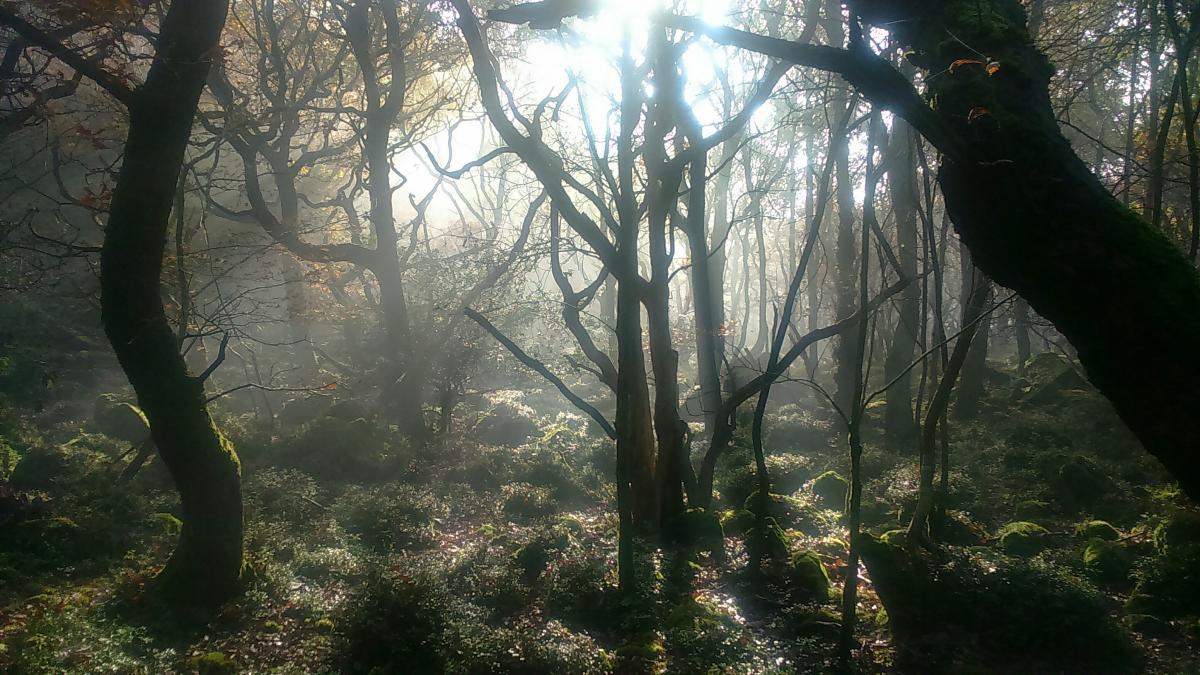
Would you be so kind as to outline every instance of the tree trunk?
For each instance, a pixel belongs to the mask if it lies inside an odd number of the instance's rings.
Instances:
[[[981,320],[975,329],[972,341],[962,369],[955,405],[954,416],[958,419],[971,419],[977,416],[985,392],[984,385],[990,328],[990,315]],[[991,281],[971,262],[970,252],[960,244],[962,277],[962,291],[960,304],[963,309],[963,319],[964,325],[970,318],[966,310],[976,302],[975,294],[982,294],[983,307],[990,305],[993,294]]]
[[[143,86],[133,95],[124,159],[113,198],[101,256],[101,300],[104,329],[150,423],[154,442],[179,491],[183,515],[179,542],[160,578],[168,590],[190,602],[217,603],[236,593],[242,567],[243,519],[239,463],[231,444],[217,428],[208,412],[202,379],[189,375],[160,300],[160,279],[167,228],[183,155],[191,132],[192,122],[226,15],[227,3],[210,0],[174,0],[161,26],[155,58]]]
[[[862,2],[873,23],[886,24],[914,49],[918,65],[930,72],[942,72],[957,59],[977,59],[976,51],[988,54],[999,69],[991,76],[981,67],[964,66],[945,76],[926,79],[941,123],[966,142],[963,158],[944,161],[938,176],[955,226],[978,266],[995,281],[1014,290],[1073,343],[1092,382],[1108,397],[1131,430],[1180,482],[1187,495],[1200,500],[1200,466],[1193,457],[1200,446],[1200,427],[1195,422],[1195,410],[1200,409],[1200,357],[1193,347],[1200,342],[1200,278],[1174,245],[1114,198],[1075,154],[1057,126],[1047,89],[1053,68],[1034,47],[1024,27],[1024,13],[1018,0],[947,0],[928,10],[912,10],[907,2]],[[981,12],[989,19],[983,23],[973,18]],[[941,39],[950,32],[962,42]]]
[[[898,320],[884,364],[884,381],[894,383],[887,393],[887,404],[885,410],[885,441],[890,448],[903,447],[912,441],[917,434],[912,397],[912,372],[910,365],[914,357],[921,328],[920,308],[921,300],[921,287],[914,284],[902,293],[898,301]],[[908,278],[916,278],[918,270],[918,244],[917,184],[915,144],[921,142],[919,136],[902,120],[897,118],[893,123],[892,137],[889,155],[889,187],[897,229],[898,257],[903,275]]]

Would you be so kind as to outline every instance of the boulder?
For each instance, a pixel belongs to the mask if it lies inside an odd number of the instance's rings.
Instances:
[[[849,481],[833,470],[820,474],[813,482],[811,490],[821,505],[829,509],[844,510],[849,489]]]
[[[1002,550],[1012,555],[1027,557],[1035,555],[1045,549],[1049,544],[1048,538],[1049,532],[1046,528],[1031,522],[1018,521],[1007,524],[997,532],[996,537]]]

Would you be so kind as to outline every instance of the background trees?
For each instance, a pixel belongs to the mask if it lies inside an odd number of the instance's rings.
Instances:
[[[877,603],[884,603],[901,654],[936,671],[950,663],[923,635],[975,626],[959,606],[1015,605],[1004,591],[1019,576],[1051,604],[1094,619],[1086,633],[1117,650],[1102,656],[1057,635],[1049,647],[1005,627],[970,658],[1018,651],[1030,669],[1133,662],[1087,583],[1132,599],[1122,614],[1140,637],[1145,615],[1175,621],[1188,594],[1192,507],[1170,485],[1194,493],[1191,463],[1198,192],[1196,42],[1200,5],[1176,2],[778,2],[747,6],[357,1],[233,0],[223,31],[214,8],[177,2],[0,5],[5,42],[0,67],[0,263],[6,315],[0,376],[0,540],[39,554],[0,559],[17,581],[107,584],[141,603],[137,580],[165,558],[157,547],[179,535],[165,575],[200,600],[225,601],[239,586],[243,543],[255,570],[243,608],[266,612],[230,629],[254,668],[245,628],[321,642],[325,667],[455,669],[486,661],[502,672],[527,659],[546,670],[698,670],[720,663],[878,660]],[[186,660],[225,647],[206,638],[158,669],[204,669]],[[98,524],[110,547],[85,538],[58,519]],[[976,584],[948,573],[999,569],[1004,581]],[[912,588],[945,601],[931,614],[910,603]],[[246,465],[245,501],[230,441]],[[994,560],[955,547],[990,545]],[[13,663],[34,663],[35,639]]]

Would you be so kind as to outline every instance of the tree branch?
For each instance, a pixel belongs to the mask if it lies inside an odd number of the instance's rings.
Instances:
[[[474,321],[490,334],[521,362],[541,375],[552,384],[573,404],[588,415],[600,425],[611,439],[616,439],[616,433],[614,427],[601,412],[570,390],[568,386],[542,363],[525,352],[514,342],[506,336],[480,313],[470,308],[464,308],[464,314]]]

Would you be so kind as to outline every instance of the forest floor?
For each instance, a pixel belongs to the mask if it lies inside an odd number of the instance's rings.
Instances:
[[[247,591],[215,612],[189,615],[160,604],[152,578],[166,558],[180,525],[168,477],[156,461],[127,483],[116,480],[125,444],[101,433],[80,405],[6,418],[0,480],[0,673],[200,673],[441,672],[472,673],[814,673],[834,670],[847,535],[841,504],[847,461],[828,414],[809,402],[793,402],[771,411],[766,437],[780,550],[757,580],[747,575],[746,533],[755,518],[743,508],[755,482],[746,437],[721,460],[717,480],[719,508],[688,516],[695,535],[690,546],[638,545],[636,593],[623,596],[616,591],[612,447],[575,414],[561,412],[549,394],[497,393],[461,419],[462,431],[418,452],[372,423],[332,408],[295,427],[263,432],[246,415],[222,420],[245,464]],[[953,553],[928,587],[948,600],[940,618],[906,596],[884,563],[861,568],[855,664],[859,672],[1127,672],[1200,673],[1200,513],[1181,497],[1093,391],[1061,370],[1066,363],[1046,358],[1023,379],[994,371],[985,408],[977,420],[951,421],[950,522],[941,535]],[[882,447],[879,407],[871,409],[864,466],[864,523],[882,542],[899,543],[916,494],[917,468],[913,452]]]

